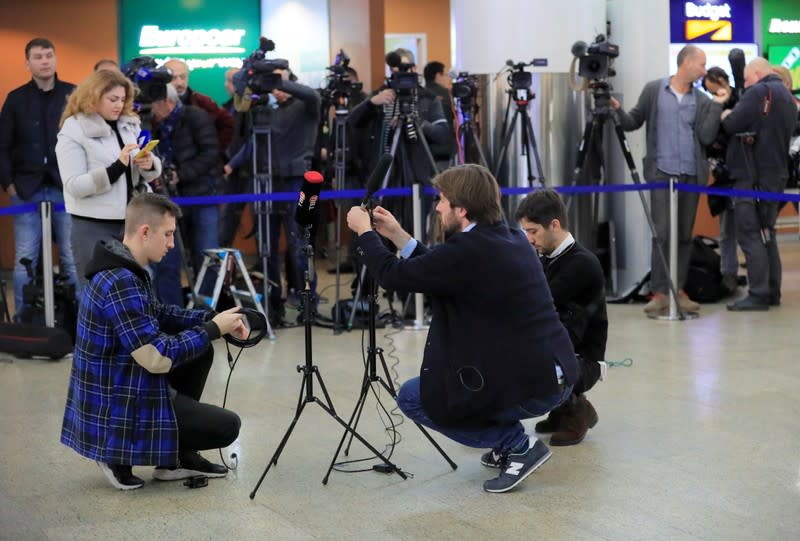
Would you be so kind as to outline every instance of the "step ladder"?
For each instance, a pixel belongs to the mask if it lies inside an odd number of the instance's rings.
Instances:
[[[240,250],[231,248],[204,249],[204,259],[193,288],[193,299],[213,309],[216,309],[223,287],[227,288],[236,306],[254,308],[261,312],[267,320],[268,335],[271,341],[276,339],[264,308],[263,295],[257,293],[244,263]],[[211,297],[200,292],[206,275],[210,268],[218,266],[218,270]],[[240,289],[235,286],[235,280],[237,269],[245,283],[246,289]],[[195,301],[193,300],[189,302],[188,308],[194,308]]]

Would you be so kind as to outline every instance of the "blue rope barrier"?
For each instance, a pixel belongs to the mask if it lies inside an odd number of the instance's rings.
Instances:
[[[247,203],[260,201],[293,202],[297,200],[297,192],[276,192],[268,194],[238,194],[173,198],[174,203],[184,206],[222,204],[225,203]],[[676,183],[676,190],[681,191],[732,197],[793,202],[800,202],[800,194],[793,194],[717,188],[692,184]],[[668,189],[669,182],[653,182],[640,184],[613,184],[584,186],[558,186],[553,189],[563,194],[612,193]],[[363,199],[366,193],[364,189],[357,190],[322,191],[320,196],[322,200],[344,200]],[[38,204],[22,204],[0,208],[0,216],[19,214],[38,211]],[[374,197],[406,197],[412,195],[412,187],[404,188],[387,188],[378,191]],[[525,195],[538,188],[523,187],[501,188],[501,194],[505,196]],[[430,186],[424,186],[422,192],[429,195],[436,195],[436,190]],[[63,203],[57,203],[53,205],[55,213],[65,211]]]

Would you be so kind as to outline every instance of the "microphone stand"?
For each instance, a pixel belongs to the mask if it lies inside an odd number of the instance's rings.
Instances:
[[[317,366],[313,364],[312,351],[311,285],[314,278],[314,253],[311,241],[311,224],[304,224],[304,238],[305,246],[304,250],[308,263],[304,278],[304,289],[302,293],[304,313],[305,349],[305,365],[297,365],[297,371],[303,375],[295,416],[254,488],[250,494],[250,500],[254,499],[258,490],[270,468],[275,465],[307,404],[314,402],[345,429],[345,435],[349,433],[351,437],[355,437],[377,457],[381,459],[390,473],[397,473],[402,479],[406,479],[407,475],[361,436],[351,425],[340,418],[336,412],[324,382]],[[324,401],[314,394],[314,381],[315,377],[323,393]],[[330,468],[321,483],[326,484],[330,473]]]

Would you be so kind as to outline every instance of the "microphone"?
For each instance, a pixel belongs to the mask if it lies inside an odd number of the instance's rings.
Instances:
[[[307,171],[304,175],[304,179],[299,196],[295,214],[295,221],[302,226],[307,226],[312,225],[316,222],[317,206],[322,185],[323,179],[322,174],[316,171]]]
[[[361,206],[363,208],[368,208],[371,197],[381,188],[383,180],[391,166],[393,158],[391,154],[385,152],[382,156],[367,181],[366,188],[366,193],[362,201]]]

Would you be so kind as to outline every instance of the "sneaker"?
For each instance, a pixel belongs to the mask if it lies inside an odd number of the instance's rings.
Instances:
[[[481,464],[487,467],[496,468],[500,468],[502,464],[502,460],[503,458],[501,454],[492,450],[491,450],[481,456]]]
[[[483,487],[485,491],[493,493],[501,493],[509,491],[513,489],[550,458],[553,454],[544,443],[536,438],[531,446],[529,442],[529,447],[524,453],[513,453],[505,457],[502,471],[498,477],[484,482]]]
[[[644,307],[644,312],[649,314],[653,313],[657,313],[668,309],[669,305],[669,300],[667,296],[661,293],[655,293],[650,300]]]
[[[600,375],[599,380],[604,382],[607,376],[608,368],[608,364],[604,361],[597,361],[600,366]]]
[[[121,490],[131,490],[140,488],[144,485],[145,481],[138,477],[132,474],[132,466],[128,465],[120,465],[108,464],[98,461],[97,464],[114,487]]]
[[[198,475],[202,475],[212,478],[218,478],[227,476],[228,470],[225,466],[212,463],[194,451],[181,454],[179,466],[171,467],[160,466],[156,467],[153,473],[153,478],[162,481],[170,481],[186,479]]]

